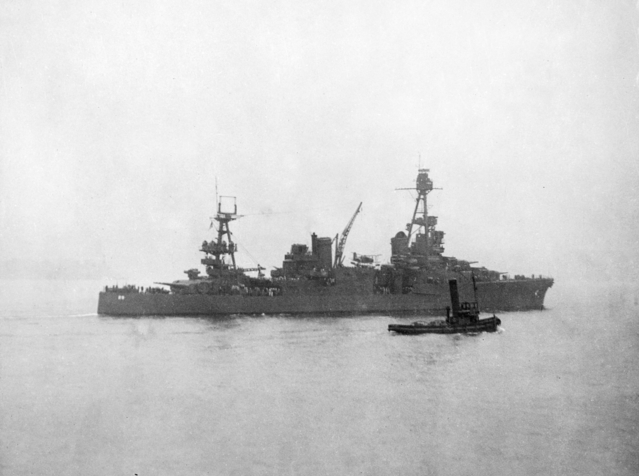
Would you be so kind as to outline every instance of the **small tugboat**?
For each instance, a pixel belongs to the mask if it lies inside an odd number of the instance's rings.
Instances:
[[[492,317],[484,319],[479,319],[479,307],[477,302],[462,302],[460,305],[456,279],[450,279],[449,284],[452,306],[452,316],[450,307],[446,307],[447,315],[446,320],[437,320],[426,323],[420,322],[415,322],[409,325],[391,324],[388,326],[388,330],[396,333],[413,335],[426,333],[437,334],[451,334],[462,333],[471,334],[483,332],[495,332],[501,323],[500,319],[494,315]]]

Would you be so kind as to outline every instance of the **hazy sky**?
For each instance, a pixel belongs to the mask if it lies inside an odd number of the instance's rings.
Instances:
[[[214,214],[216,176],[220,194],[237,196],[240,213],[247,214],[232,227],[241,246],[240,265],[278,265],[292,242],[310,243],[310,232],[329,237],[341,232],[360,201],[365,202],[349,238],[347,252],[390,255],[390,238],[406,224],[412,211],[411,193],[393,190],[413,185],[418,165],[429,168],[438,190],[431,194],[432,210],[446,234],[446,253],[502,271],[551,274],[559,280],[639,277],[639,8],[633,1],[348,1],[73,1],[3,1],[0,12],[0,258],[105,259],[115,278],[164,280],[182,277],[182,270],[199,265],[198,244],[211,237],[208,218]]]

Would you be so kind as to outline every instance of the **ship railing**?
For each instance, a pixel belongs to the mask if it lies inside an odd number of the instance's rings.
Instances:
[[[138,293],[142,292],[143,287],[138,287],[134,285],[126,285],[122,286],[117,285],[113,286],[105,286],[104,292],[110,292],[122,294]]]
[[[517,274],[512,277],[508,275],[504,274],[502,277],[503,280],[533,280],[552,279],[552,277],[539,274],[531,274],[530,276],[522,275]]]

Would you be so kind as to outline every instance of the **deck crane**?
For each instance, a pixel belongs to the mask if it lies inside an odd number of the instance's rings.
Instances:
[[[356,217],[361,210],[362,203],[361,201],[352,217],[343,231],[340,239],[336,248],[335,258],[333,267],[341,267],[343,262],[344,258],[343,254],[347,238]],[[337,234],[335,238],[337,240]]]

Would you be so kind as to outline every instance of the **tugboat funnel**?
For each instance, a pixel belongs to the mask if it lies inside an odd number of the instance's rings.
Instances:
[[[452,307],[453,318],[459,315],[460,304],[459,303],[459,295],[457,285],[457,279],[449,279],[449,285]]]

